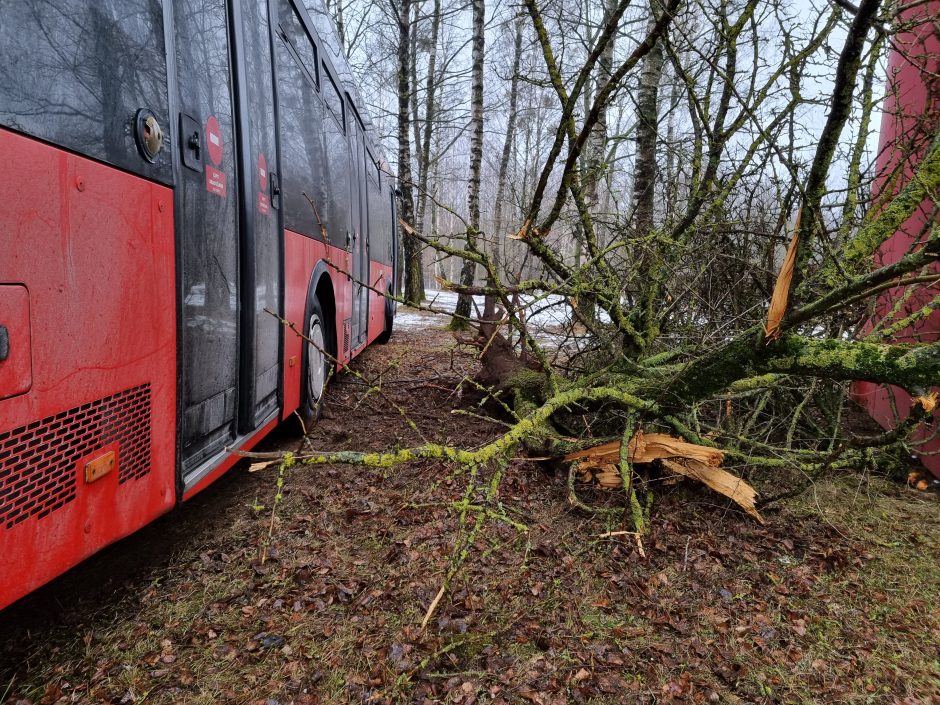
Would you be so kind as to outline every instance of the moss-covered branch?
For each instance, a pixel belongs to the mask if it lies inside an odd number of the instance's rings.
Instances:
[[[843,254],[843,261],[850,264],[858,264],[871,258],[877,250],[921,205],[926,198],[940,198],[940,131],[930,145],[924,158],[913,177],[882,211],[872,211],[872,216],[846,245]]]
[[[885,344],[831,340],[814,340],[796,336],[788,336],[772,347],[770,354],[764,359],[758,358],[757,368],[772,372],[850,381],[860,380],[897,385],[909,390],[916,390],[940,384],[940,343],[924,344]]]
[[[816,340],[794,335],[786,335],[771,345],[760,345],[758,329],[745,335],[690,363],[662,391],[660,396],[670,400],[666,407],[675,409],[696,401],[712,397],[730,388],[738,381],[769,373],[807,376],[852,381],[860,380],[892,384],[913,390],[940,384],[940,343],[904,345],[893,345],[830,339]]]

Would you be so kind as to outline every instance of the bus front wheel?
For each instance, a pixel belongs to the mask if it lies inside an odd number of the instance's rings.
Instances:
[[[314,296],[309,302],[304,332],[303,365],[301,403],[299,412],[305,428],[308,432],[320,416],[323,404],[323,396],[328,378],[332,369],[332,357],[328,324],[318,299]]]

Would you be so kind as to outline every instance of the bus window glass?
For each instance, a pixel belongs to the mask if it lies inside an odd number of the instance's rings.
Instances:
[[[330,57],[338,70],[337,62],[344,60],[342,48],[338,38],[335,24],[327,5],[321,0],[302,0],[313,25],[315,31],[323,44],[324,53]]]
[[[278,33],[285,42],[288,48],[294,55],[295,60],[305,72],[309,81],[315,86],[319,87],[317,52],[316,46],[310,37],[294,9],[289,2],[281,2],[280,5]]]
[[[370,258],[378,262],[387,263],[385,254],[387,250],[386,241],[388,237],[383,215],[384,205],[384,200],[381,193],[380,176],[377,163],[368,147],[364,150],[365,166],[365,171],[368,175],[367,184],[367,206],[369,222]]]
[[[349,179],[350,175],[350,152],[348,143],[345,135],[336,121],[325,118],[322,123],[328,151],[326,182],[328,186],[329,237],[332,242],[341,242],[346,246],[347,234],[350,229],[349,221],[351,200]]]
[[[271,105],[274,94],[270,37],[267,3],[255,2],[243,4],[243,30],[245,53],[245,81],[249,106],[247,123],[251,160],[251,199],[254,203],[254,228],[251,258],[254,271],[254,341],[254,383],[250,427],[258,427],[277,410],[279,363],[279,322],[266,311],[280,311],[280,250],[281,232],[273,209],[271,174],[279,169],[276,162],[277,149],[274,115]]]
[[[3,3],[3,20],[0,24],[0,124],[145,176],[167,182],[171,181],[171,160],[166,140],[152,165],[139,153],[133,133],[138,109],[152,110],[166,137],[169,133],[166,67],[162,8],[160,0],[72,0],[22,0]]]
[[[232,420],[236,412],[238,371],[238,339],[239,219],[237,199],[238,186],[235,157],[235,118],[233,114],[226,3],[222,0],[173,0],[178,100],[179,110],[195,119],[203,127],[213,118],[215,136],[223,150],[205,157],[205,173],[183,168],[176,187],[180,206],[176,226],[181,291],[180,366],[182,412],[180,422],[184,474],[198,466],[232,440]],[[213,183],[223,187],[206,188],[208,169],[214,169]],[[203,131],[203,144],[211,143]],[[205,67],[200,71],[191,70],[196,66]]]
[[[344,126],[343,109],[343,103],[338,89],[331,74],[324,63],[323,70],[323,74],[325,78],[322,84],[322,94],[325,102],[341,126]]]
[[[276,45],[278,101],[280,122],[282,206],[286,228],[320,239],[320,224],[326,227],[329,214],[326,204],[328,182],[325,168],[327,148],[324,132],[319,126],[324,122],[324,108],[309,84],[305,72],[286,43],[279,38]],[[282,0],[281,6],[287,5],[286,0]]]
[[[370,255],[371,259],[381,262],[385,261],[384,253],[386,249],[386,241],[387,235],[384,228],[382,213],[382,208],[384,203],[379,186],[374,180],[368,179],[368,205],[369,223]]]

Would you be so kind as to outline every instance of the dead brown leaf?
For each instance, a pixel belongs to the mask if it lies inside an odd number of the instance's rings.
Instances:
[[[915,404],[919,404],[924,410],[928,414],[933,412],[937,408],[938,398],[938,392],[931,392],[931,393],[914,397],[912,400]]]

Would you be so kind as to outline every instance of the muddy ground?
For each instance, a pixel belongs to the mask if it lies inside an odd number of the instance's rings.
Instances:
[[[425,631],[419,624],[440,586],[459,527],[452,503],[462,498],[467,478],[448,465],[429,461],[383,471],[336,465],[290,470],[284,478],[283,500],[276,504],[277,467],[249,474],[246,463],[181,509],[99,555],[0,615],[0,703],[325,703],[445,702],[460,703],[940,703],[940,505],[936,497],[868,476],[832,478],[782,509],[768,510],[763,528],[702,487],[660,487],[644,559],[628,537],[600,537],[620,527],[569,509],[563,476],[535,461],[514,460],[500,495],[508,522],[488,520],[456,582]],[[309,437],[315,449],[386,449],[430,441],[473,447],[498,434],[501,427],[466,413],[483,413],[472,393],[455,394],[456,380],[474,369],[475,359],[444,331],[412,323],[386,346],[371,347],[353,366],[363,377],[343,374],[330,389],[325,416]],[[302,440],[295,424],[286,424],[264,446],[295,450]]]

